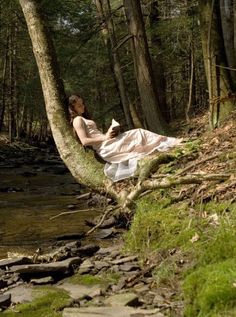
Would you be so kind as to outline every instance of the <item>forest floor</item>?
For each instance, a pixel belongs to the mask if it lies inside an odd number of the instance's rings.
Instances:
[[[129,229],[122,237],[124,254],[129,254],[137,256],[142,278],[135,280],[145,294],[150,296],[144,302],[146,309],[157,309],[160,313],[155,315],[149,310],[149,316],[194,317],[230,317],[236,316],[236,232],[235,228],[236,220],[236,115],[235,113],[220,127],[211,132],[206,129],[207,117],[194,118],[189,125],[179,129],[179,136],[191,139],[184,148],[178,149],[176,159],[166,164],[162,164],[153,176],[164,175],[169,175],[176,179],[187,176],[198,177],[212,175],[211,180],[200,181],[196,184],[182,184],[167,188],[153,191],[139,199],[136,203],[134,215]],[[141,296],[134,284],[130,283],[130,277],[126,276],[122,287],[117,279],[113,293],[136,292]],[[97,273],[94,282],[98,285],[97,279],[109,280],[110,275],[104,278],[104,269],[101,274]],[[12,146],[6,144],[6,140],[0,140],[0,152]],[[86,276],[88,284],[91,283],[90,272]],[[60,316],[60,312],[54,314],[55,307],[51,307],[54,316]],[[147,316],[142,312],[136,312],[136,316]],[[68,316],[73,316],[71,311],[67,311]],[[223,177],[214,179],[215,174]],[[107,258],[99,259],[104,262]],[[91,305],[91,301],[85,305]],[[146,269],[148,274],[145,278]]]

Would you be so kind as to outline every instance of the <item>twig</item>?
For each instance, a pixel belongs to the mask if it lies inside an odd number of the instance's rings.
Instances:
[[[110,212],[120,208],[120,206],[117,206],[113,208],[108,208],[103,215],[101,219],[96,226],[95,226],[91,229],[85,234],[86,236],[90,234],[96,230],[98,228],[99,228],[104,221],[106,217],[109,213]]]
[[[55,215],[57,216],[53,216],[49,218],[50,220],[54,219],[63,215],[72,214],[74,214],[80,212],[92,211],[96,209],[81,209],[79,210],[70,211],[66,212],[60,212],[62,213]],[[96,210],[98,210],[97,208]]]
[[[192,164],[188,166],[181,171],[176,174],[176,176],[182,175],[184,173],[193,167],[195,167],[203,163],[218,157],[218,156],[223,153],[219,153],[217,154],[216,154],[201,160],[197,162],[195,162]]]

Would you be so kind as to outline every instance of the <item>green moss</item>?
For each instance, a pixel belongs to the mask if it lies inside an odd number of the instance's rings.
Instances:
[[[93,285],[99,284],[102,285],[106,285],[110,283],[115,283],[119,280],[120,276],[118,273],[108,273],[100,275],[95,275],[84,274],[82,275],[77,273],[69,279],[69,282],[74,284]]]
[[[176,147],[173,151],[176,156],[176,158],[178,158],[184,155],[188,155],[196,153],[199,151],[201,144],[201,140],[197,139],[199,140],[189,140],[181,146],[180,147]]]
[[[184,286],[184,291],[187,304],[184,316],[189,317],[224,316],[230,316],[228,315],[223,315],[221,311],[227,311],[232,313],[232,310],[236,311],[235,305],[236,303],[236,259],[228,259],[230,260],[209,265],[199,269],[188,276],[185,281]]]
[[[186,310],[186,316],[210,317],[221,317],[236,316],[236,289],[232,283],[236,282],[236,237],[236,204],[231,204],[227,201],[219,203],[212,202],[191,208],[185,203],[171,204],[165,191],[159,192],[139,200],[137,204],[137,210],[129,231],[125,238],[127,249],[139,253],[141,258],[152,258],[152,261],[157,261],[157,266],[153,273],[158,285],[174,288],[176,284],[180,284],[185,278],[185,297],[188,301],[188,306]],[[194,242],[190,241],[197,234],[198,238]]]
[[[62,313],[60,312],[60,308],[64,306],[65,304],[69,302],[70,297],[65,291],[51,287],[49,288],[40,288],[40,287],[35,290],[36,294],[36,298],[30,303],[20,304],[14,307],[14,311],[9,309],[1,313],[0,312],[0,316],[7,317],[12,317],[18,315],[22,317],[61,317]]]
[[[162,199],[158,196],[153,195],[152,197],[142,199],[138,202],[137,211],[135,215],[130,229],[125,238],[126,244],[126,248],[133,251],[138,252],[143,255],[148,255],[149,251],[156,250],[166,249],[186,244],[192,236],[194,232],[194,230],[188,226],[189,220],[186,216],[186,204],[179,204],[174,206],[168,207],[169,203],[169,199]]]
[[[205,208],[203,209],[207,214],[209,216],[201,221],[201,230],[202,228],[201,236],[198,242],[195,246],[195,257],[197,260],[197,266],[220,262],[230,258],[234,258],[236,255],[236,232],[235,228],[236,212],[236,204],[231,204],[228,202],[224,202],[218,203],[214,202],[210,202],[203,206]],[[217,220],[213,222],[211,216],[215,215]]]

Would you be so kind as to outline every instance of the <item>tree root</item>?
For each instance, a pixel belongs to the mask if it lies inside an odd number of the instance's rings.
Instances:
[[[177,178],[175,177],[177,176],[168,176],[161,180],[147,180],[141,183],[141,182],[136,185],[135,189],[130,192],[127,196],[125,201],[123,203],[123,208],[128,207],[132,205],[133,201],[139,197],[140,195],[146,191],[150,190],[168,188],[178,185],[187,184],[200,184],[205,181],[224,181],[230,178],[232,176],[229,174],[211,174],[207,175],[199,174],[194,174],[190,175]]]

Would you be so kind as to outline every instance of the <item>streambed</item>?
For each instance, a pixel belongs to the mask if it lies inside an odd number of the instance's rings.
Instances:
[[[35,157],[35,154],[16,157],[8,160],[4,159],[0,165],[0,258],[4,258],[15,253],[26,254],[30,255],[39,247],[46,252],[56,240],[58,236],[78,234],[89,229],[85,227],[85,220],[98,215],[100,212],[89,207],[86,201],[76,199],[77,196],[86,192],[86,189],[81,187],[73,178],[56,153],[48,155],[47,152],[39,151]],[[77,213],[49,219],[63,212],[67,212],[71,208],[82,211]]]

